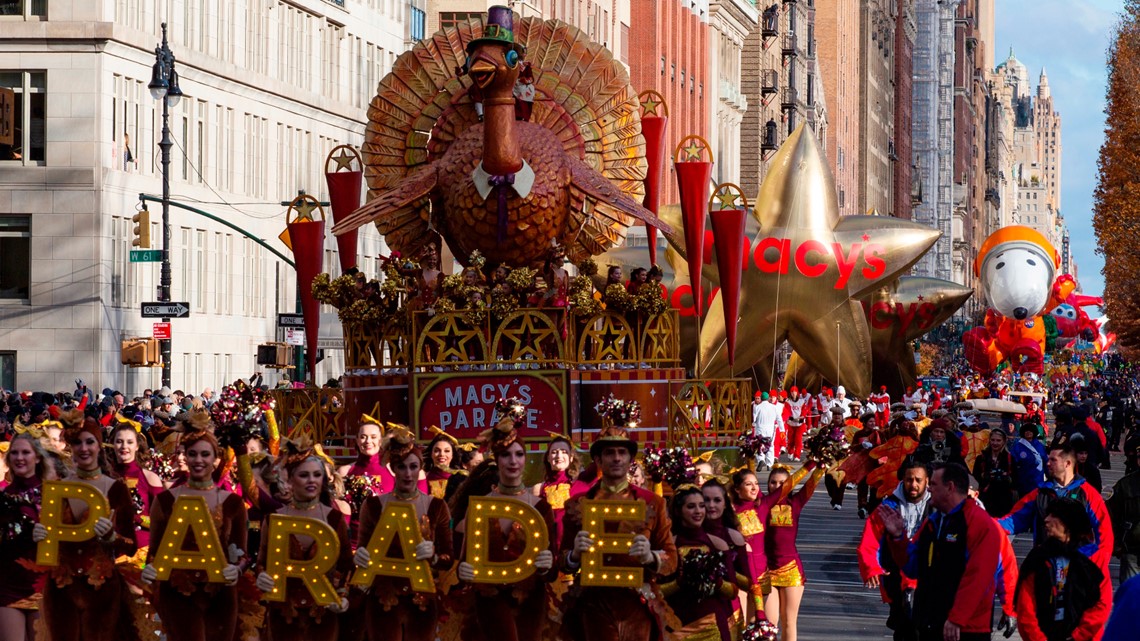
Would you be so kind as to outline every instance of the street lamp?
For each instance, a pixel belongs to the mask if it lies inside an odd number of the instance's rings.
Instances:
[[[155,50],[156,61],[153,67],[152,78],[148,87],[154,99],[162,101],[162,130],[159,145],[161,153],[162,187],[162,239],[160,281],[158,296],[160,302],[169,303],[171,299],[170,235],[169,227],[170,183],[169,177],[170,151],[173,144],[170,136],[169,121],[169,108],[176,106],[183,95],[178,83],[178,75],[175,69],[175,58],[168,46],[167,33],[167,26],[165,22],[161,24],[162,32],[162,40]],[[171,339],[163,339],[159,342],[161,347],[162,369],[161,379],[163,387],[171,387]],[[162,322],[169,322],[170,318],[163,318]]]

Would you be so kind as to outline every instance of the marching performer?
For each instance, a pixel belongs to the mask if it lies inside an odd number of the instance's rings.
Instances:
[[[456,438],[436,426],[432,425],[428,428],[428,432],[434,435],[427,448],[429,459],[424,462],[425,478],[431,495],[436,498],[441,499],[445,498],[446,490],[450,478],[454,473],[453,467],[457,459],[459,443]],[[395,470],[389,462],[388,466],[395,474]]]
[[[879,391],[870,395],[869,400],[873,405],[873,409],[876,415],[876,421],[881,426],[889,425],[890,415],[891,398],[886,385],[880,387]]]
[[[0,595],[0,638],[13,641],[34,641],[35,633],[34,627],[39,615],[35,595],[43,586],[37,574],[20,563],[23,559],[35,559],[37,545],[33,540],[33,528],[38,521],[42,499],[42,483],[50,472],[48,456],[40,437],[29,431],[15,436],[8,445],[5,461],[12,480],[0,497]]]
[[[130,491],[136,508],[136,528],[135,537],[139,548],[149,547],[150,537],[151,505],[156,497],[165,490],[161,477],[153,472],[142,467],[139,462],[141,456],[140,447],[147,445],[140,433],[141,425],[136,422],[128,420],[122,420],[112,428],[108,439],[115,454],[114,475],[125,483]]]
[[[788,430],[788,446],[794,461],[799,461],[803,454],[803,438],[807,427],[806,420],[808,412],[809,400],[807,396],[801,396],[798,387],[792,386],[788,393],[788,398],[783,402],[784,408],[783,418]]]

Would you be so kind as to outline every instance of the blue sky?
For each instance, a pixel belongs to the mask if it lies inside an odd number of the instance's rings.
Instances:
[[[1045,66],[1057,110],[1062,114],[1062,211],[1070,231],[1072,253],[1078,264],[1078,276],[1084,293],[1098,295],[1103,291],[1102,258],[1095,254],[1096,240],[1092,225],[1093,192],[1097,183],[1097,158],[1104,135],[1104,100],[1107,81],[1106,52],[1122,7],[1122,0],[996,0],[996,32],[995,65],[1005,60],[1012,45],[1016,57],[1027,66],[1035,88],[1040,69]]]

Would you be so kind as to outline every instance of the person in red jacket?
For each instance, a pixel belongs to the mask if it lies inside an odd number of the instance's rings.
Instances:
[[[1001,561],[1003,533],[994,520],[976,502],[968,497],[969,473],[961,463],[935,464],[929,485],[934,511],[922,524],[913,539],[907,541],[904,518],[895,511],[880,512],[885,531],[890,535],[892,555],[905,574],[916,581],[912,616],[920,641],[990,641],[992,629],[993,604],[1000,571],[1014,571],[1004,568]]]
[[[1060,498],[1052,501],[1046,511],[1045,521],[1046,539],[1029,553],[1023,564],[1016,597],[1018,629],[1023,641],[1094,641],[1101,639],[1111,608],[1111,579],[1078,550],[1081,541],[1091,538],[1092,528],[1084,507],[1073,499]]]

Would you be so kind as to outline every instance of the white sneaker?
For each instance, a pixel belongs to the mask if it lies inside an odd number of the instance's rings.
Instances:
[[[838,504],[831,504],[832,509],[836,511],[840,511],[842,508],[842,506]]]

